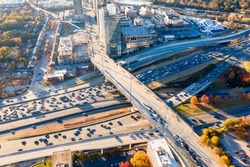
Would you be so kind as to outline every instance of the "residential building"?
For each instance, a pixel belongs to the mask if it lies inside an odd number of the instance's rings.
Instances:
[[[148,141],[147,150],[147,154],[150,162],[153,167],[178,167],[178,165],[174,157],[166,140],[167,139],[161,138],[157,139],[151,140]]]
[[[100,37],[103,42],[104,42],[104,46],[106,50],[106,53],[111,57],[116,57],[121,55],[121,33],[120,18],[120,14],[115,5],[113,4],[107,4],[107,7],[103,7],[100,9],[99,10],[99,19]]]
[[[137,50],[141,47],[148,47],[154,43],[153,36],[147,28],[142,26],[131,26],[129,27],[122,27],[122,40],[126,47],[127,52],[131,52]]]

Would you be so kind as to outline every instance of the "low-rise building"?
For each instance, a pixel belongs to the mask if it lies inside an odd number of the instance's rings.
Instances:
[[[139,11],[139,15],[146,18],[150,18],[154,15],[153,14],[150,8],[146,6],[142,6]]]
[[[166,26],[164,22],[164,18],[160,15],[154,15],[154,17],[153,15],[151,19],[152,21],[156,26],[157,27],[165,27]]]
[[[64,80],[65,74],[66,76],[67,70],[65,69],[61,69],[63,70],[56,70],[52,73],[48,74],[45,75],[45,79],[48,81],[63,80]]]
[[[122,40],[126,46],[127,52],[131,52],[136,50],[140,48],[141,47],[148,47],[152,44],[154,43],[153,36],[148,29],[142,26],[131,26],[129,27],[122,27]]]
[[[149,29],[154,29],[156,26],[153,22],[149,20],[145,20],[145,27]]]
[[[130,17],[128,18],[135,19],[133,18],[137,17],[137,10],[135,10],[133,6],[128,6],[124,7],[124,12],[125,16]]]
[[[123,27],[127,27],[132,25],[132,20],[130,18],[126,17],[121,17],[120,22],[120,26]]]
[[[52,158],[52,167],[71,167],[73,166],[72,161],[72,159],[71,150],[64,150],[62,151],[54,152]]]
[[[148,141],[147,150],[148,157],[150,162],[153,167],[178,167],[178,165],[174,157],[166,140],[167,139],[161,138],[157,139],[151,140]]]
[[[135,26],[138,25],[144,25],[144,19],[141,17],[139,16],[135,18],[133,23]]]
[[[75,64],[88,61],[89,60],[87,50],[88,50],[86,42],[82,39],[85,39],[85,36],[81,36],[81,34],[79,34],[78,39],[76,36],[70,37],[61,37],[59,43],[57,51],[57,55],[58,65]],[[80,41],[81,39],[83,40],[81,41]]]
[[[26,4],[26,0],[0,0],[0,7],[11,7],[15,8],[16,7],[21,7],[25,5]]]
[[[72,38],[66,37],[61,37],[59,43],[57,52],[58,52],[57,58],[59,66],[60,65],[70,64],[72,63],[73,49],[73,43],[71,39]]]
[[[183,22],[182,16],[181,15],[177,13],[172,10],[168,10],[168,11],[163,12],[164,22],[167,26],[178,27],[183,27],[186,25]]]

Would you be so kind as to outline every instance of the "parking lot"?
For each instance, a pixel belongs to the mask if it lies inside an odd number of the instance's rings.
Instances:
[[[120,166],[120,162],[124,161],[122,162],[129,160],[127,159],[127,155],[126,153],[122,154],[123,153],[119,154],[112,154],[108,156],[93,158],[95,159],[88,159],[81,162],[79,162],[75,165],[78,167],[101,167],[99,166],[108,167],[118,167]]]

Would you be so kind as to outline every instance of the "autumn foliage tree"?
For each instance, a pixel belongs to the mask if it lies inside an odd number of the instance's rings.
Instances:
[[[214,97],[215,96],[211,95],[209,97],[209,103],[212,104],[214,103]]]
[[[139,151],[137,152],[133,155],[133,156],[130,161],[133,167],[150,167],[150,163],[147,155],[144,151]]]
[[[225,165],[229,166],[230,165],[230,161],[228,157],[225,155],[224,155],[220,157],[220,162],[224,165]]]
[[[203,135],[200,137],[200,141],[201,143],[206,145],[209,146],[211,141],[210,140],[208,136],[207,135]]]
[[[214,98],[214,103],[216,104],[220,104],[221,102],[221,97],[218,95],[217,94]]]
[[[125,167],[125,166],[124,162],[121,162],[120,165],[120,167]]]
[[[220,156],[222,153],[222,149],[217,147],[214,147],[213,149],[213,153]]]
[[[228,104],[229,100],[229,97],[228,96],[224,96],[222,100],[223,105],[224,104]]]
[[[209,103],[209,99],[207,95],[204,94],[201,98],[201,101],[204,103],[208,104]]]
[[[246,100],[250,100],[250,92],[246,94],[245,99]]]
[[[130,164],[127,160],[125,163],[125,167],[130,167]]]
[[[196,96],[192,96],[190,100],[190,103],[194,105],[195,105],[199,104],[198,99]]]
[[[219,142],[219,140],[220,140],[218,136],[213,136],[211,139],[211,144],[214,144],[212,145],[217,146]]]

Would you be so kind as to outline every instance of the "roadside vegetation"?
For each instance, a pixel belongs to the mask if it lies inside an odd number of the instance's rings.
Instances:
[[[43,163],[38,164],[33,167],[51,167],[52,165],[52,160],[48,160]]]
[[[130,161],[133,167],[151,167],[151,165],[148,158],[147,154],[143,151],[140,151],[136,152],[133,156]]]
[[[227,94],[222,96],[220,95],[208,95],[204,94],[199,98],[196,96],[192,96],[190,100],[190,102],[191,106],[196,107],[194,106],[201,105],[205,106],[210,110],[216,111],[220,110],[231,109],[238,107],[241,107],[249,104],[250,100],[250,91],[249,93],[245,93],[245,90],[241,87],[237,87],[233,89]],[[178,111],[178,107],[180,109],[182,108],[178,106],[177,109]],[[189,103],[185,104],[188,105],[188,104]]]
[[[248,131],[246,130],[250,128],[250,119],[236,118],[229,118],[222,122],[223,127],[221,128],[216,129],[214,128],[203,129],[202,134],[200,137],[200,142],[208,147],[209,147],[212,149],[213,153],[220,157],[220,161],[223,165],[230,166],[231,162],[229,158],[223,150],[220,145],[220,139],[225,132],[231,132],[233,133],[242,139],[245,139],[249,137],[250,135]]]

